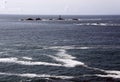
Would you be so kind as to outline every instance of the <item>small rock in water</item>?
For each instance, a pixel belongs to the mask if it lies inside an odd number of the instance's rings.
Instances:
[[[25,19],[28,20],[33,20],[35,19],[29,18]]]

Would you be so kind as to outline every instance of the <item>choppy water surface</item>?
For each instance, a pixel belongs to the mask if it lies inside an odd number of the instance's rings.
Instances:
[[[67,21],[31,21],[20,21],[19,19],[25,18],[28,17],[38,17],[47,18],[49,17],[56,18],[56,16],[11,16],[1,15],[0,18],[0,74],[0,82],[119,82],[120,80],[120,16],[62,16],[67,19],[72,18],[77,18],[80,20],[76,21],[69,20]]]

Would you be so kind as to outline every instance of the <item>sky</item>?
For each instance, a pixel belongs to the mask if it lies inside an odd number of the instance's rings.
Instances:
[[[120,15],[120,0],[0,0],[0,14],[30,14],[47,15],[61,15],[59,14],[64,15]]]

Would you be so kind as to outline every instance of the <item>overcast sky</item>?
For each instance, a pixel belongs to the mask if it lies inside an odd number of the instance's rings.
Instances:
[[[57,14],[76,15],[74,14],[79,15],[86,15],[103,14],[118,14],[119,16],[120,12],[120,0],[0,0],[0,14],[46,14],[50,15],[54,14],[53,15]]]

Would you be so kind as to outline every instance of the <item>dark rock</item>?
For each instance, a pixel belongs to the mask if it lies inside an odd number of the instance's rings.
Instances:
[[[50,19],[48,20],[52,20],[54,19]]]
[[[37,18],[34,20],[41,20],[41,18]]]
[[[28,20],[33,20],[35,19],[29,18],[25,19]]]
[[[59,17],[57,20],[64,20],[61,16],[60,14]]]
[[[56,20],[65,20],[63,18],[59,18]]]

